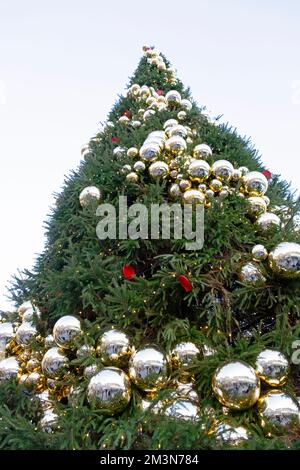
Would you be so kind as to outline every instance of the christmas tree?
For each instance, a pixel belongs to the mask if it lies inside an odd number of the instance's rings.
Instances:
[[[0,447],[6,449],[210,449],[234,446],[253,449],[299,447],[299,405],[297,399],[299,384],[298,354],[300,287],[299,203],[290,192],[289,185],[265,169],[250,141],[241,137],[228,125],[211,118],[194,102],[165,57],[153,47],[144,47],[144,54],[124,96],[115,105],[102,129],[82,150],[83,159],[79,169],[70,174],[47,222],[47,242],[33,269],[14,279],[10,291],[18,311],[2,313],[0,327]]]

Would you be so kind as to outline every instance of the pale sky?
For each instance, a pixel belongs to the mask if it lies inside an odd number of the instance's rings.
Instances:
[[[262,155],[266,167],[291,182],[295,189],[300,187],[299,140],[300,118],[300,2],[296,0],[152,0],[146,3],[139,0],[126,1],[76,0],[0,0],[0,146],[1,168],[0,203],[2,226],[0,236],[0,309],[9,309],[10,305],[5,298],[7,281],[19,269],[30,268],[36,253],[41,252],[43,247],[43,222],[53,201],[53,192],[59,191],[65,174],[80,163],[80,148],[99,128],[99,122],[104,121],[118,94],[122,93],[139,60],[143,44],[150,43],[162,51],[178,71],[178,76],[191,88],[194,99],[200,104],[206,105],[213,115],[221,114],[243,135],[250,136]]]

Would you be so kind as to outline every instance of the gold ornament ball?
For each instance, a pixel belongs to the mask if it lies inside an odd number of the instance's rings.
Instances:
[[[131,172],[131,166],[127,164],[123,166],[120,171],[123,174],[127,174]]]
[[[247,213],[252,217],[258,217],[262,214],[266,213],[267,209],[267,205],[262,197],[254,196],[256,197],[251,197],[247,198]]]
[[[202,204],[202,206],[205,202],[205,195],[201,191],[194,189],[188,189],[188,190],[184,192],[182,197],[184,203],[193,204],[191,203]]]
[[[127,156],[132,158],[136,157],[139,153],[138,149],[135,147],[130,147],[127,151]]]
[[[267,190],[268,188],[268,181],[264,175],[260,172],[254,171],[250,172],[248,172],[244,177],[244,184],[245,190],[249,195],[250,196],[263,196]]]
[[[152,162],[157,159],[160,154],[161,150],[159,145],[156,143],[147,143],[142,146],[139,153],[142,160],[146,161],[147,162]]]
[[[255,286],[256,285],[260,285],[265,284],[266,280],[259,267],[254,264],[250,262],[247,262],[242,268],[239,277],[240,281],[247,284]]]
[[[186,127],[182,125],[178,124],[173,126],[167,131],[168,137],[177,136],[179,136],[183,138],[186,138],[188,133]]]
[[[16,340],[19,345],[23,347],[29,347],[35,340],[38,334],[36,327],[31,323],[29,322],[23,322],[18,328],[16,332]]]
[[[241,361],[236,360],[236,361],[229,362],[219,367],[215,372],[212,382],[212,387],[215,394],[220,403],[231,409],[237,410],[241,410],[249,408],[257,402],[260,394],[260,381],[254,369],[249,365]]]
[[[138,183],[139,179],[139,178],[138,174],[134,172],[131,172],[126,175],[126,181],[130,183]]]
[[[247,167],[243,166],[239,167],[238,169],[241,173],[242,176],[244,176],[249,173],[249,169]]]
[[[49,349],[56,346],[56,344],[52,334],[50,334],[45,337],[44,345],[46,349]]]
[[[132,381],[141,389],[148,392],[155,391],[164,386],[168,381],[168,365],[166,357],[162,351],[157,346],[149,345],[141,348],[134,353],[131,358],[129,364],[129,374]]]
[[[173,126],[178,125],[178,121],[175,119],[169,119],[164,123],[163,128],[166,129],[169,127]]]
[[[201,191],[205,193],[207,189],[207,187],[205,183],[202,183],[198,185],[198,190]]]
[[[15,335],[12,323],[8,322],[3,322],[5,323],[0,323],[0,348],[2,345],[4,346],[13,339]]]
[[[192,186],[192,184],[190,180],[182,179],[179,178],[180,174],[176,176],[179,182],[179,186],[181,190],[181,191],[185,191],[189,190]]]
[[[43,373],[46,377],[55,379],[55,378],[64,376],[68,369],[69,361],[65,355],[63,351],[56,347],[53,347],[46,352],[43,357],[41,365]]]
[[[181,137],[179,136],[174,136],[169,138],[166,142],[166,150],[175,155],[182,155],[186,149],[187,147],[186,141]]]
[[[176,90],[170,90],[166,95],[165,97],[168,105],[172,107],[180,104],[181,102],[181,97],[180,93]]]
[[[161,161],[157,161],[153,163],[152,163],[149,168],[149,172],[150,176],[154,179],[162,179],[166,177],[169,173],[169,167],[165,162]]]
[[[155,111],[153,109],[149,109],[145,111],[143,115],[143,119],[146,120],[153,116],[154,114],[155,116]]]
[[[131,122],[132,127],[135,129],[139,128],[141,125],[141,121],[137,120],[135,120]]]
[[[171,403],[166,406],[163,411],[165,416],[178,420],[189,421],[198,421],[199,419],[200,409],[195,402],[188,399],[178,398],[179,399],[172,400]]]
[[[264,261],[268,256],[268,252],[264,245],[258,244],[252,248],[252,256],[253,260],[258,262],[260,261]]]
[[[174,369],[178,369],[180,371],[186,371],[194,360],[197,358],[200,353],[199,349],[194,343],[190,342],[181,342],[175,346],[171,352],[171,356],[172,364]]]
[[[186,99],[182,99],[180,104],[182,109],[183,108],[186,111],[190,111],[192,108],[192,104],[190,100]]]
[[[75,347],[76,342],[82,333],[80,321],[74,316],[67,315],[60,318],[55,324],[53,328],[53,336],[56,343],[59,347],[67,349],[71,349]]]
[[[229,161],[225,160],[218,160],[213,163],[212,167],[212,171],[216,178],[221,180],[223,182],[229,182],[233,174],[234,169],[232,165]]]
[[[84,344],[77,349],[76,354],[77,358],[82,358],[91,357],[95,355],[95,348],[89,345],[85,344]]]
[[[146,167],[146,166],[143,161],[138,161],[134,164],[133,168],[135,172],[139,173],[145,171]]]
[[[187,116],[187,113],[184,111],[179,111],[177,115],[178,120],[182,121],[186,120]]]
[[[126,149],[120,146],[116,147],[113,151],[113,155],[117,158],[120,158],[124,156],[126,151]]]
[[[259,416],[261,425],[266,434],[269,436],[276,434],[283,434],[293,428],[299,428],[300,424],[300,410],[299,405],[293,397],[287,393],[279,390],[271,390],[259,399],[257,406]]]
[[[238,169],[234,169],[233,171],[231,180],[237,182],[235,181],[239,181],[242,176],[242,172]]]
[[[129,92],[134,95],[138,95],[140,91],[140,85],[138,84],[134,84],[129,88]]]
[[[22,316],[25,312],[27,310],[33,308],[33,306],[31,302],[30,301],[26,301],[24,302],[19,306],[18,311],[19,314],[22,318]]]
[[[207,180],[210,174],[211,170],[210,165],[204,160],[200,160],[196,159],[191,162],[188,168],[188,173],[191,180],[197,182],[201,183],[206,180]]]
[[[83,375],[86,379],[90,379],[98,373],[100,366],[97,364],[91,364],[91,365],[84,367],[83,374]]]
[[[265,213],[260,215],[256,221],[257,230],[263,234],[266,234],[271,230],[275,228],[279,229],[281,226],[281,221],[279,217],[275,214],[267,212]]]
[[[16,379],[18,375],[20,372],[20,367],[19,363],[16,358],[16,357],[13,356],[0,360],[0,381],[15,379]]]
[[[193,151],[193,157],[197,158],[198,159],[206,159],[211,156],[212,156],[212,149],[206,144],[198,144],[200,145],[196,145]]]
[[[38,358],[34,358],[34,357],[30,359],[29,359],[27,363],[26,368],[28,372],[36,372],[40,370],[41,366],[40,360]]]
[[[128,336],[124,332],[114,329],[105,332],[99,339],[97,348],[97,352],[100,356],[102,361],[105,365],[112,365],[120,367],[126,364],[130,357],[132,353],[132,348]]]
[[[124,125],[129,124],[127,123],[131,120],[125,115],[124,115],[120,117],[119,116],[118,122],[122,124],[126,124]]]
[[[131,389],[130,382],[126,374],[121,369],[114,367],[106,367],[101,370],[93,377],[91,379],[88,385],[87,392],[87,398],[90,405],[103,413],[103,414],[112,415],[119,413],[124,410],[129,403],[131,396]]]
[[[46,409],[44,415],[39,422],[39,426],[42,431],[49,434],[54,432],[57,429],[58,425],[58,415],[51,409]]]
[[[181,196],[181,191],[179,185],[176,183],[175,183],[170,186],[169,193],[172,198],[176,198],[180,196]]]
[[[90,204],[95,202],[99,202],[102,198],[102,196],[101,192],[97,187],[93,186],[89,186],[89,187],[84,188],[81,192],[79,196],[79,200],[82,207],[84,207]]]
[[[218,421],[209,432],[210,435],[213,435],[217,442],[224,444],[224,443],[229,445],[236,446],[240,445],[243,442],[249,440],[250,434],[247,429],[243,426],[235,426],[227,421]]]
[[[296,243],[290,242],[283,242],[278,245],[271,252],[269,256],[269,263],[271,268],[273,272],[281,277],[291,279],[300,277],[300,245]]]
[[[174,179],[176,179],[178,175],[178,171],[176,170],[171,170],[170,173],[170,177]]]
[[[27,309],[22,316],[22,321],[25,322],[32,322],[36,320],[40,320],[41,316],[41,312],[36,308],[30,308],[32,309]]]
[[[210,189],[216,193],[221,191],[223,186],[221,181],[218,179],[214,179],[210,181]]]
[[[32,390],[39,391],[43,391],[45,387],[45,377],[40,374],[40,373],[36,371],[36,372],[29,373],[24,382],[24,385],[28,388]]]
[[[288,360],[284,354],[279,351],[271,349],[266,349],[259,353],[256,359],[256,371],[260,378],[270,386],[279,386],[283,385],[286,381],[288,376],[289,370],[289,364]]]
[[[206,193],[206,197],[209,199],[207,200],[213,200],[215,196],[215,192],[211,189],[207,189],[205,195]]]

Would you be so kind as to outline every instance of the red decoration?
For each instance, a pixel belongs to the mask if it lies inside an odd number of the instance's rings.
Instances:
[[[164,94],[164,91],[160,89],[158,89],[157,88],[156,93],[161,96],[162,95]]]
[[[178,276],[178,280],[183,288],[184,288],[185,292],[191,292],[193,289],[193,287],[191,283],[188,278],[184,275],[182,275],[182,274]]]
[[[267,179],[268,180],[272,179],[272,175],[270,171],[269,170],[265,170],[262,172],[263,174]]]
[[[131,112],[127,109],[126,109],[123,114],[125,116],[129,118],[129,120],[132,116]]]
[[[112,137],[111,139],[112,143],[118,143],[120,140],[120,138],[116,137]]]
[[[124,276],[127,280],[131,280],[132,278],[136,276],[136,272],[133,266],[129,265],[124,265],[122,268],[122,272]]]

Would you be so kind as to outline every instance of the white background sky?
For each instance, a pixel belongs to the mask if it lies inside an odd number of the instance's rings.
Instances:
[[[19,269],[31,267],[34,257],[43,247],[43,222],[53,201],[53,191],[59,191],[65,174],[79,163],[81,146],[93,136],[127,82],[137,65],[143,43],[154,44],[165,54],[178,71],[178,76],[191,88],[193,96],[199,104],[205,104],[214,115],[221,114],[243,134],[250,136],[262,155],[267,168],[290,181],[295,189],[300,187],[299,141],[300,127],[300,2],[296,0],[153,0],[146,2],[139,0],[116,1],[86,0],[0,0],[0,149],[1,167],[0,200],[1,220],[0,243],[0,308],[10,308],[5,296],[5,286],[11,275]]]

